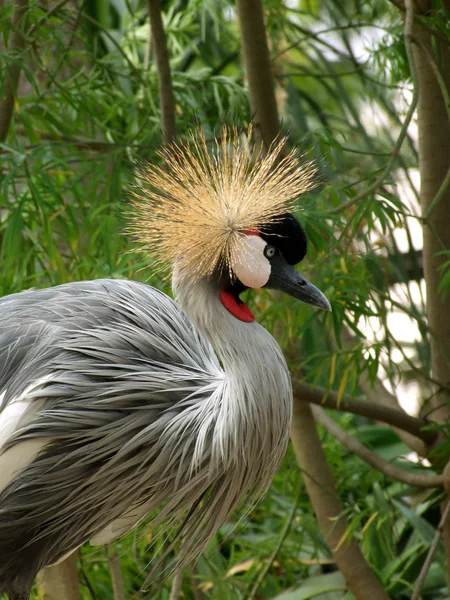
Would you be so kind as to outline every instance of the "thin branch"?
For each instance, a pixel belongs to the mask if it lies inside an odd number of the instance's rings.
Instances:
[[[334,79],[347,76],[351,76],[357,73],[361,73],[364,67],[358,69],[354,69],[347,71],[340,72],[326,73],[314,72],[306,68],[301,67],[294,64],[292,66],[300,68],[301,70],[297,72],[284,72],[277,75],[277,79],[281,79],[293,77],[311,77],[315,79]]]
[[[420,418],[416,418],[399,409],[385,405],[370,403],[359,398],[355,398],[346,394],[339,398],[337,392],[332,391],[328,391],[323,388],[307,384],[294,380],[293,385],[294,393],[297,398],[302,401],[337,410],[345,411],[389,424],[408,432],[420,439],[428,446],[432,446],[437,439],[438,435],[436,431],[424,430],[423,428],[430,425],[430,422]]]
[[[4,93],[0,100],[0,142],[4,142],[7,137],[13,115],[14,103],[20,76],[21,66],[18,59],[24,50],[26,41],[23,31],[24,21],[28,5],[28,0],[16,0],[11,24],[12,30],[10,36],[7,52],[9,61],[11,58],[15,61],[7,64],[5,72]]]
[[[414,12],[414,4],[413,0],[405,0],[405,8],[406,12],[405,17],[404,36],[404,42],[411,76],[413,83],[413,88],[416,95],[418,96],[418,79],[412,48],[412,42],[414,22],[415,17]]]
[[[252,600],[255,598],[259,588],[264,580],[271,566],[274,562],[288,534],[297,509],[299,499],[302,492],[302,487],[300,487],[290,512],[281,531],[274,549],[268,559],[267,559],[263,568],[260,572],[252,589],[247,598],[247,600]]]
[[[315,419],[334,437],[351,452],[355,454],[374,468],[391,478],[411,486],[426,489],[443,487],[444,479],[442,475],[427,475],[416,473],[411,473],[388,462],[367,448],[360,442],[345,431],[331,418],[327,415],[323,409],[317,406],[313,406],[312,409]]]
[[[121,571],[119,554],[116,549],[108,549],[108,563],[110,571],[112,583],[113,588],[114,600],[125,600],[125,590],[122,572]]]
[[[112,44],[121,55],[129,67],[131,72],[136,75],[142,76],[139,70],[133,63],[128,56],[118,41],[110,32],[110,31],[94,18],[89,15],[84,11],[81,15],[83,19],[91,24],[105,35]]]
[[[33,35],[35,31],[39,28],[62,8],[71,0],[60,0],[60,2],[55,5],[45,13],[45,15],[38,20],[30,29],[26,34],[28,38]]]
[[[194,600],[205,600],[205,596],[203,592],[199,586],[198,575],[198,570],[195,564],[190,570],[190,575],[191,589]]]
[[[159,96],[161,107],[163,136],[166,144],[174,140],[176,136],[175,103],[172,84],[172,80],[165,34],[161,13],[161,4],[160,0],[147,0],[148,9],[150,20],[151,31],[156,58],[158,74],[158,82]]]
[[[235,51],[234,51],[224,58],[217,66],[213,68],[210,74],[210,77],[212,77],[220,75],[223,70],[230,64],[239,57],[240,53],[239,49]]]
[[[322,45],[329,50],[335,54],[340,58],[346,59],[348,58],[347,54],[332,44],[328,40],[320,38],[320,35],[325,31],[319,32],[313,32],[309,30],[302,27],[297,23],[292,21],[288,21],[289,25],[297,31],[305,36],[304,39],[300,39],[300,41],[297,37],[295,42],[283,48],[275,57],[276,59],[284,53],[294,48],[296,48],[302,43],[307,40],[312,39]]]
[[[172,587],[169,600],[178,600],[180,596],[183,582],[184,574],[184,568],[177,570],[173,579]]]
[[[450,513],[450,500],[448,500],[445,509],[442,514],[441,519],[436,531],[434,538],[430,547],[426,558],[419,574],[411,600],[419,600],[420,596],[425,580],[430,568],[439,544],[440,538]]]
[[[341,205],[328,211],[329,214],[336,214],[344,211],[364,199],[381,186],[393,168],[398,157],[404,141],[407,135],[407,131],[417,106],[418,96],[418,91],[416,87],[414,87],[412,100],[403,124],[393,149],[391,153],[391,157],[382,173],[371,185],[349,200]]]
[[[79,573],[80,573],[82,578],[82,582],[87,588],[90,594],[92,600],[98,600],[94,590],[87,575],[83,559],[82,553],[80,551],[79,556],[79,560],[80,564]]]
[[[309,38],[311,38],[322,43],[324,43],[320,36],[331,33],[355,29],[359,31],[364,28],[378,29],[384,32],[386,31],[385,27],[376,24],[365,22],[358,23],[350,23],[346,25],[339,25],[313,32],[305,29],[299,29],[305,36],[305,38],[301,39],[294,44],[290,44],[275,54],[271,60],[275,60],[287,52],[295,48],[304,41]],[[288,21],[291,26],[294,25],[293,21]],[[338,51],[336,48],[335,50],[336,54]],[[299,26],[296,22],[295,26]],[[328,46],[332,49],[334,47]]]
[[[31,150],[48,147],[50,145],[55,147],[60,146],[62,147],[73,146],[78,150],[89,150],[95,152],[112,152],[119,149],[126,149],[130,148],[150,150],[155,148],[156,144],[144,144],[112,142],[102,142],[89,140],[77,139],[66,136],[60,136],[59,140],[53,140],[53,137],[44,133],[39,135],[44,139],[48,138],[47,141],[34,144],[28,144],[23,146],[23,150]],[[15,150],[0,149],[0,155],[9,153]]]

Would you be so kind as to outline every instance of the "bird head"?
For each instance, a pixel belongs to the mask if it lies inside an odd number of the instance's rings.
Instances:
[[[220,286],[220,298],[227,310],[242,321],[251,322],[254,318],[248,307],[241,299],[241,294],[249,288],[261,288],[278,290],[306,303],[325,310],[332,310],[329,302],[322,292],[297,271],[295,265],[302,261],[307,251],[307,240],[305,232],[300,224],[291,213],[285,213],[282,217],[258,230],[254,229],[247,232],[247,244],[236,259],[235,278],[223,277]]]
[[[254,319],[249,309],[240,298],[240,294],[248,288],[265,288],[279,290],[316,307],[331,311],[330,304],[320,290],[307,281],[294,267],[306,255],[307,241],[303,228],[290,212],[299,196],[314,186],[316,170],[312,163],[300,163],[294,150],[283,155],[284,139],[278,140],[266,151],[251,144],[251,130],[244,140],[235,130],[224,127],[221,135],[210,148],[201,130],[193,132],[189,140],[165,148],[161,155],[165,166],[149,165],[140,173],[141,187],[133,193],[133,220],[131,229],[141,247],[153,255],[157,263],[176,263],[178,280],[185,278],[193,281],[205,278],[217,279],[219,297],[226,309],[239,319],[248,322]]]

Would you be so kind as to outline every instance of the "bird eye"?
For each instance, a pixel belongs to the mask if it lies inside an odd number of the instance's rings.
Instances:
[[[266,258],[270,259],[274,257],[276,253],[276,248],[272,246],[268,245],[267,245],[264,250],[264,254]]]

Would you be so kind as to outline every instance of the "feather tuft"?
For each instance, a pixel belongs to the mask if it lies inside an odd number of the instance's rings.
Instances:
[[[189,140],[171,144],[159,153],[165,167],[151,164],[140,172],[141,186],[132,193],[133,210],[130,231],[142,249],[150,253],[158,264],[179,264],[181,273],[197,279],[210,275],[215,271],[226,269],[232,277],[237,256],[246,248],[246,231],[263,228],[293,208],[298,197],[314,187],[317,170],[311,162],[301,164],[295,150],[284,153],[285,137],[279,137],[267,151],[251,143],[251,125],[244,141],[236,129],[224,126],[220,137],[209,148],[203,132],[199,129],[193,132]]]

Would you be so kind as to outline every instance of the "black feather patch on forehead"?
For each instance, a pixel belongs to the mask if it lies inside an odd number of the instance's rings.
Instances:
[[[307,250],[307,240],[305,232],[300,224],[291,213],[287,213],[279,219],[261,229],[260,233],[262,238],[269,244],[281,251],[284,257],[289,264],[294,265],[300,262],[305,257]]]

